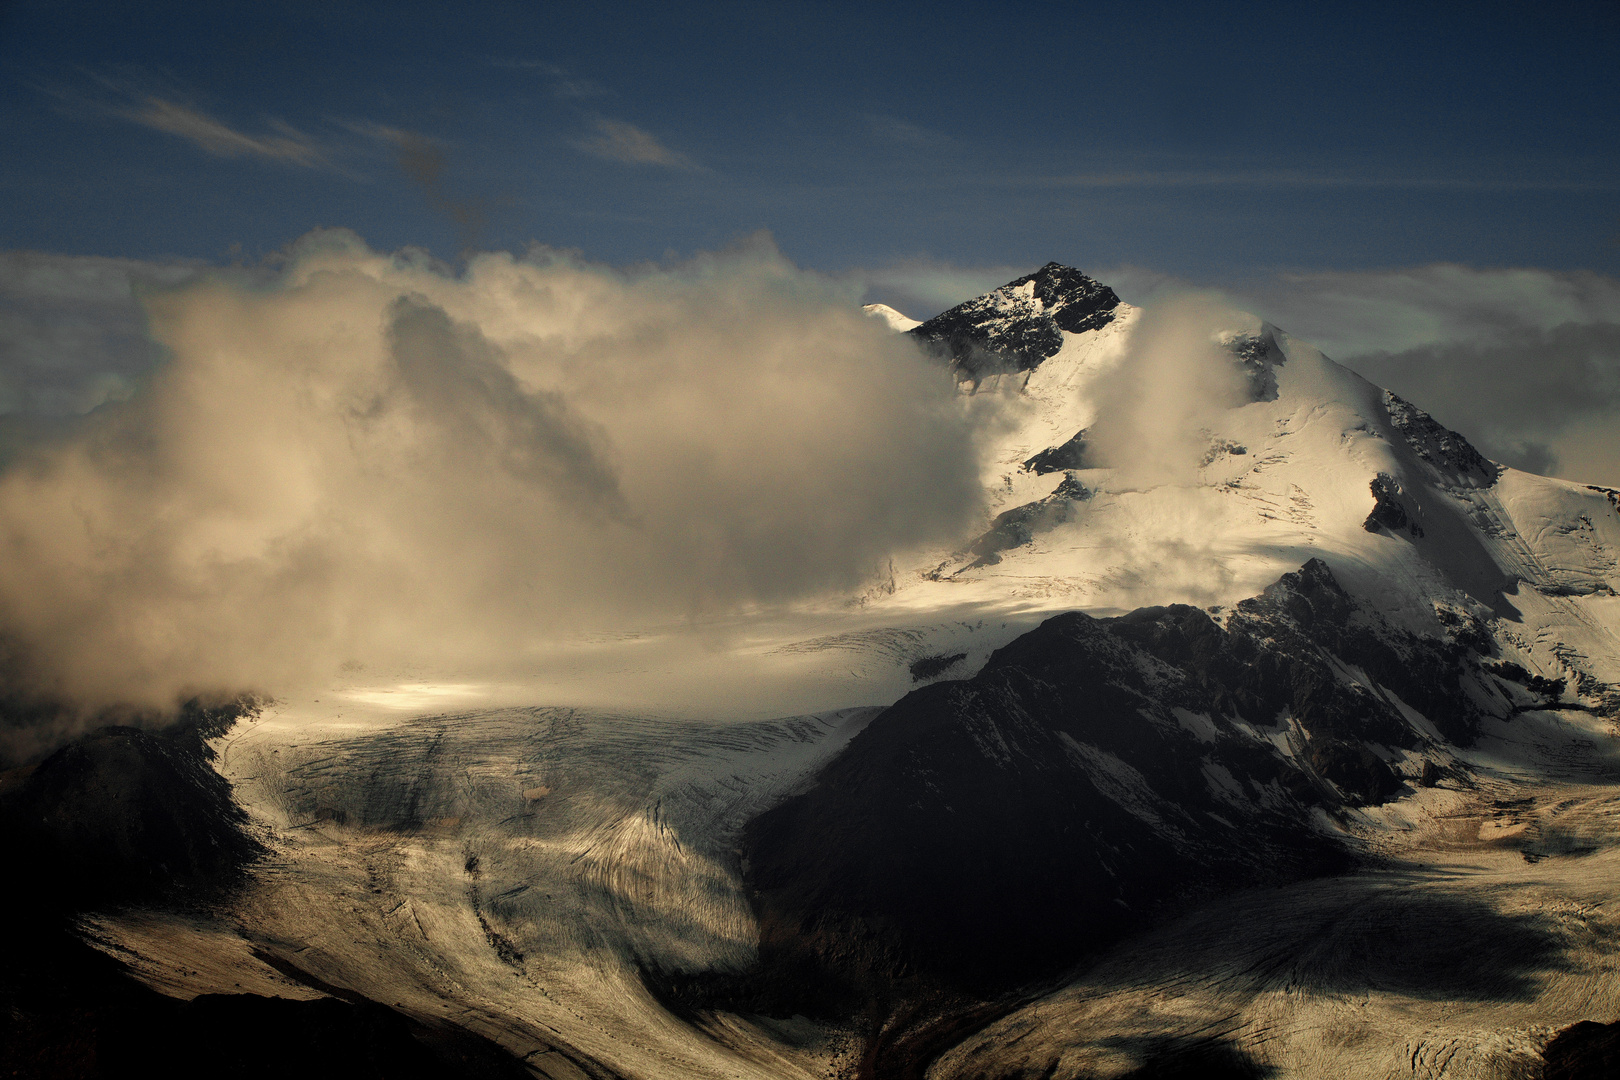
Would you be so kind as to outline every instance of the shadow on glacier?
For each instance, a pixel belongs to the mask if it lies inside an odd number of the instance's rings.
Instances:
[[[1098,1045],[1125,1052],[1143,1064],[1122,1076],[1119,1080],[1264,1080],[1279,1075],[1276,1069],[1257,1060],[1235,1043],[1217,1038],[1155,1034],[1143,1036],[1120,1036],[1099,1040]]]
[[[1545,975],[1574,970],[1567,932],[1556,919],[1538,912],[1503,912],[1484,900],[1444,891],[1398,888],[1375,891],[1352,901],[1322,926],[1320,937],[1303,951],[1293,969],[1296,982],[1329,993],[1353,995],[1380,992],[1427,1000],[1526,1002],[1538,998]]]
[[[1429,1001],[1529,1002],[1539,998],[1546,977],[1579,969],[1575,953],[1593,938],[1615,937],[1608,923],[1563,921],[1535,910],[1505,911],[1490,897],[1471,897],[1445,885],[1445,875],[1379,875],[1321,880],[1279,890],[1238,894],[1123,947],[1073,985],[1092,995],[1148,983],[1190,983],[1250,995],[1286,988],[1324,996],[1361,997],[1376,993]]]

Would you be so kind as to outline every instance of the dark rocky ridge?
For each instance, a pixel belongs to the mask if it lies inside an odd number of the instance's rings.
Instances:
[[[908,666],[913,682],[920,682],[938,677],[966,658],[967,653],[955,653],[929,656],[918,659]]]
[[[1441,425],[1424,411],[1390,391],[1384,390],[1383,400],[1392,424],[1420,460],[1434,470],[1437,479],[1460,486],[1478,487],[1493,485],[1503,472],[1501,466],[1487,459],[1460,434]]]
[[[760,968],[728,991],[748,1009],[849,1013],[924,983],[969,996],[988,995],[1050,975],[1142,926],[1173,905],[1212,890],[1342,870],[1358,857],[1340,836],[1317,824],[1346,805],[1385,802],[1406,784],[1433,783],[1454,770],[1448,753],[1422,736],[1387,693],[1392,691],[1453,741],[1469,741],[1485,705],[1505,716],[1510,706],[1480,673],[1481,658],[1466,644],[1401,632],[1343,592],[1324,563],[1315,560],[1236,609],[1223,629],[1203,610],[1177,605],[1100,621],[1076,612],[1055,617],[997,652],[977,676],[916,689],[879,717],[816,777],[815,787],[755,819],[744,832],[745,874],[761,925]],[[1416,752],[1397,772],[1392,747]]]
[[[1041,451],[1024,462],[1022,468],[1027,471],[1032,471],[1037,475],[1044,475],[1055,471],[1079,470],[1087,467],[1086,461],[1087,429],[1082,429],[1062,444]]]
[[[1062,331],[1077,333],[1106,327],[1120,301],[1111,289],[1075,269],[1052,261],[1038,270],[940,314],[906,332],[921,340],[929,351],[947,361],[962,379],[975,383],[997,372],[1031,370],[1062,347]]]
[[[1542,1080],[1607,1080],[1620,1075],[1620,1020],[1606,1024],[1590,1021],[1583,1021],[1560,1030],[1542,1051],[1545,1067]]]
[[[35,766],[11,770],[0,781],[0,850],[9,865],[28,867],[31,886],[28,897],[11,898],[40,908],[69,909],[158,898],[178,890],[206,891],[226,886],[264,850],[247,829],[247,817],[234,801],[229,783],[212,768],[208,739],[223,733],[240,717],[257,709],[252,698],[216,706],[188,705],[176,725],[154,732],[127,726],[107,726],[66,745]]]
[[[1233,356],[1239,370],[1249,384],[1249,400],[1254,401],[1275,401],[1279,392],[1274,368],[1286,362],[1286,358],[1269,327],[1263,327],[1259,333],[1235,335],[1223,342],[1224,348]]]
[[[1071,520],[1074,503],[1090,500],[1094,495],[1071,473],[1045,498],[1004,511],[993,520],[989,529],[974,540],[961,555],[974,557],[964,570],[1000,563],[1002,552],[1031,543],[1036,534]],[[936,572],[943,572],[943,565]]]
[[[1421,538],[1424,534],[1423,529],[1408,513],[1401,499],[1405,493],[1398,480],[1387,473],[1380,472],[1370,483],[1370,489],[1375,501],[1374,507],[1362,525],[1368,532],[1377,532],[1380,527],[1392,533],[1407,529],[1412,536]]]
[[[8,949],[7,963],[0,973],[0,1076],[106,1080],[143,1074],[178,1078],[340,1076],[361,1080],[455,1078],[470,1080],[521,1080],[535,1075],[497,1043],[450,1023],[418,1020],[356,993],[298,1000],[249,994],[206,994],[186,1002],[160,994],[131,979],[118,962],[76,940],[66,928],[34,925]]]
[[[174,1077],[279,1077],[296,1074],[389,1078],[523,1078],[533,1073],[495,1042],[446,1021],[414,1018],[356,992],[324,984],[282,962],[271,965],[326,996],[302,1001],[245,994],[206,994],[186,1002],[157,993],[134,979],[122,963],[87,946],[73,926],[75,913],[136,903],[204,910],[227,895],[265,851],[223,777],[212,768],[211,740],[258,706],[247,698],[211,706],[189,701],[175,724],[155,732],[114,724],[69,743],[37,764],[0,774],[0,860],[12,875],[0,899],[0,914],[11,931],[0,975],[0,1075],[75,1078],[123,1077],[150,1070]]]

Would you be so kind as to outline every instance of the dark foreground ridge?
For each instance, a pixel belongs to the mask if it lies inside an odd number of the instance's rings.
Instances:
[[[1031,370],[1062,348],[1063,332],[1078,333],[1102,328],[1112,321],[1119,300],[1113,290],[1075,269],[1052,261],[1038,270],[940,314],[908,331],[958,372],[960,377],[976,383],[990,373]]]
[[[28,868],[28,887],[6,899],[8,905],[64,911],[226,889],[264,850],[246,827],[246,815],[234,802],[229,783],[213,769],[207,739],[222,732],[254,706],[249,702],[213,710],[197,710],[166,731],[151,732],[127,726],[108,726],[67,744],[36,765],[0,775],[0,846],[7,865]]]
[[[185,1002],[159,994],[129,977],[121,964],[76,939],[65,927],[32,925],[10,946],[0,985],[0,1076],[62,1080],[157,1075],[185,1080],[226,1077],[265,1078],[340,1076],[357,1080],[429,1080],[433,1078],[523,1080],[534,1075],[496,1043],[452,1024],[423,1022],[357,994],[301,1000],[246,994],[205,994]]]
[[[0,1077],[98,1078],[158,1073],[171,1077],[282,1077],[293,1075],[399,1078],[460,1077],[512,1080],[533,1075],[498,1044],[448,1022],[417,1020],[355,992],[298,979],[327,996],[302,1001],[249,994],[207,994],[185,1001],[163,996],[135,980],[122,963],[86,945],[73,927],[76,913],[136,903],[195,909],[225,897],[264,852],[224,778],[212,768],[209,741],[257,707],[251,698],[210,707],[190,703],[166,731],[109,725],[61,748],[37,764],[0,774],[0,862],[10,875],[0,905],[8,932],[5,963],[0,966]]]
[[[1385,802],[1403,789],[1458,774],[1446,745],[1470,742],[1484,713],[1507,715],[1512,706],[1483,667],[1487,636],[1465,626],[1452,638],[1422,638],[1396,628],[1343,591],[1324,562],[1313,560],[1233,611],[1224,627],[1203,610],[1177,604],[1100,621],[1077,612],[1059,615],[995,653],[977,676],[919,687],[879,717],[816,777],[815,786],[749,823],[743,845],[745,875],[761,925],[760,968],[731,990],[750,1011],[851,1015],[931,988],[977,1000],[1051,976],[1188,901],[1215,891],[1347,870],[1360,858],[1331,820],[1347,806]],[[1424,716],[1445,741],[1425,736],[1390,694]]]
[[[1620,1021],[1606,1024],[1589,1021],[1583,1021],[1559,1031],[1543,1050],[1545,1065],[1544,1080],[1607,1080],[1620,1075]]]

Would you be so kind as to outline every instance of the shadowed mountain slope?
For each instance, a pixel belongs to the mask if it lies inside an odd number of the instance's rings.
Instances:
[[[1102,621],[1077,612],[1057,616],[1002,649],[971,679],[936,683],[912,692],[878,718],[817,776],[814,787],[753,820],[745,833],[745,867],[761,923],[761,960],[837,999],[918,972],[984,991],[1046,975],[1142,926],[1167,904],[1213,888],[1302,877],[1346,868],[1357,856],[1330,819],[1342,806],[1380,803],[1451,768],[1447,742],[1468,742],[1482,715],[1506,715],[1511,704],[1483,672],[1476,639],[1425,639],[1395,628],[1342,590],[1324,563],[1314,560],[1233,612],[1224,628],[1199,609],[1176,604]]]

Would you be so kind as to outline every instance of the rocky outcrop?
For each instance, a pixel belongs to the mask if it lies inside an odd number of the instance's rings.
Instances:
[[[1261,329],[1254,333],[1233,334],[1223,339],[1221,344],[1233,357],[1249,388],[1249,400],[1254,401],[1275,401],[1279,392],[1274,368],[1286,363],[1286,356],[1276,342],[1272,327],[1263,323]]]
[[[1488,460],[1461,435],[1441,425],[1428,414],[1390,391],[1384,390],[1383,398],[1391,423],[1419,459],[1435,471],[1436,478],[1455,486],[1474,487],[1489,487],[1501,476],[1502,467]]]
[[[1004,511],[992,521],[989,529],[974,540],[955,557],[971,559],[963,569],[969,570],[999,563],[1003,552],[1032,543],[1035,535],[1071,520],[1075,503],[1089,501],[1094,495],[1071,473],[1045,498]],[[934,572],[942,576],[947,562]]]
[[[8,865],[27,867],[28,896],[14,894],[9,901],[38,908],[83,907],[151,898],[176,889],[208,889],[228,882],[263,851],[247,828],[247,817],[234,800],[229,783],[212,768],[207,738],[220,733],[254,704],[247,702],[214,709],[192,708],[175,727],[155,733],[128,726],[109,726],[69,743],[33,767],[11,771],[0,789],[0,850]]]
[[[1358,856],[1329,822],[1346,807],[1388,800],[1407,784],[1438,783],[1454,771],[1449,754],[1418,730],[1405,709],[1415,709],[1451,740],[1469,740],[1488,698],[1477,652],[1452,640],[1419,638],[1393,627],[1342,591],[1325,564],[1315,560],[1230,613],[1224,627],[1201,609],[1177,605],[1098,620],[1077,612],[1058,615],[999,651],[973,679],[937,682],[914,691],[880,716],[816,777],[814,787],[752,821],[744,836],[745,873],[761,925],[761,970],[748,991],[754,1008],[848,1010],[920,978],[978,994],[1036,979],[1120,938],[1193,894],[1344,869]]]
[[[1024,462],[1022,468],[1040,475],[1058,471],[1086,469],[1086,429],[1082,429],[1062,444],[1041,451]]]
[[[1583,1021],[1560,1030],[1542,1051],[1545,1064],[1544,1080],[1599,1080],[1620,1075],[1620,1021],[1605,1024],[1592,1021]]]
[[[1587,485],[1587,489],[1605,496],[1617,513],[1620,513],[1620,491],[1605,487],[1593,485]]]
[[[1113,290],[1073,268],[1052,262],[991,292],[954,307],[908,331],[933,354],[948,362],[961,380],[975,383],[996,372],[1032,370],[1062,347],[1064,332],[1079,333],[1107,326],[1120,302]]]
[[[1399,481],[1387,473],[1380,472],[1370,483],[1370,489],[1374,499],[1374,507],[1362,525],[1368,532],[1378,532],[1381,528],[1391,533],[1407,530],[1414,537],[1421,538],[1424,534],[1422,527],[1408,513],[1402,500],[1405,493]]]
[[[161,994],[134,980],[118,961],[80,942],[68,930],[45,923],[14,928],[4,967],[0,969],[0,1075],[85,1080],[153,1073],[182,1080],[220,1077],[271,1078],[293,1075],[458,1080],[522,1080],[537,1074],[492,1040],[439,1018],[416,1018],[350,990],[323,986],[333,993],[304,1000],[245,994],[202,994],[188,1001]],[[567,1068],[542,1075],[604,1077],[604,1072]]]

